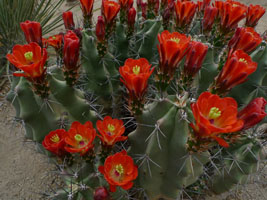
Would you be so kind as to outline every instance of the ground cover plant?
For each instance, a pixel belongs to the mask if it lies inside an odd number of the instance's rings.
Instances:
[[[136,10],[131,0],[117,2],[104,0],[96,24],[92,21],[93,0],[79,0],[83,14],[83,27],[77,27],[74,22],[72,12],[63,12],[63,19],[67,31],[48,38],[43,38],[41,24],[34,21],[25,21],[20,24],[28,44],[16,44],[6,59],[19,70],[13,73],[12,88],[7,98],[15,106],[17,118],[24,126],[27,138],[35,141],[40,151],[46,154],[56,164],[66,186],[49,197],[53,199],[147,199],[151,200],[168,199],[183,199],[185,195],[191,198],[202,195],[209,191],[219,194],[229,190],[237,184],[244,183],[250,174],[256,171],[260,160],[265,158],[260,149],[265,143],[264,130],[257,128],[266,120],[266,110],[267,54],[266,41],[253,29],[266,10],[260,6],[254,5],[247,6],[232,0],[212,2],[208,0],[195,3],[191,1],[137,1]],[[46,48],[54,48],[57,55],[57,63],[48,62],[49,58]]]

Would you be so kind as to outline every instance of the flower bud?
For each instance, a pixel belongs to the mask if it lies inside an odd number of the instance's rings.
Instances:
[[[94,192],[94,200],[109,200],[110,198],[110,196],[108,190],[104,187],[101,187],[97,188]]]
[[[193,77],[200,69],[202,65],[204,59],[206,55],[208,50],[208,46],[200,42],[196,42],[194,41],[192,42],[188,52],[186,56],[186,59],[184,67],[184,72],[186,75],[187,76],[191,76]]]
[[[105,38],[105,24],[104,20],[102,16],[98,16],[98,20],[96,26],[96,34],[97,38],[100,42],[104,40]]]
[[[70,11],[66,11],[68,12],[63,12],[63,18],[65,29],[70,30],[74,29],[75,26],[73,18],[73,13]]]
[[[134,7],[130,8],[130,9],[128,13],[128,24],[130,27],[134,27],[136,14],[136,11]]]
[[[262,97],[258,98],[256,98],[250,102],[247,106],[240,111],[238,113],[238,118],[244,121],[244,125],[242,129],[243,130],[249,129],[250,128],[262,121],[265,116],[266,116],[265,107],[267,103],[265,99]]]

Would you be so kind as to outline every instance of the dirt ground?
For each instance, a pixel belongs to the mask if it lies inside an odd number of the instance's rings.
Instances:
[[[14,110],[10,104],[3,99],[7,91],[0,91],[0,200],[37,200],[46,199],[45,194],[50,192],[57,187],[55,180],[58,178],[54,172],[55,168],[54,165],[48,163],[47,157],[41,154],[37,153],[34,143],[25,140],[23,135],[24,131],[21,125],[15,122],[14,118],[15,114]],[[208,197],[207,200],[263,200],[267,199],[267,172],[266,165],[262,164],[261,163],[260,170],[257,174],[253,175],[246,186],[233,191],[234,192],[224,194],[219,196]],[[256,29],[261,33],[267,29],[267,15],[266,13]],[[257,4],[267,7],[267,0],[242,0],[241,2],[248,4],[250,3]],[[76,19],[80,19],[81,15],[80,8],[76,6],[73,10]],[[58,12],[60,13],[68,8],[73,4],[66,2]],[[96,7],[99,7],[100,1],[96,3]]]

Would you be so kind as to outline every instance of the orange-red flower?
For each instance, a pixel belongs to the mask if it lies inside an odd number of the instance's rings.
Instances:
[[[114,1],[104,0],[102,4],[103,8],[103,13],[105,20],[107,23],[108,24],[114,23],[113,22],[117,15],[120,9],[120,5],[116,2]]]
[[[35,42],[41,46],[42,48],[42,28],[39,22],[31,21],[27,20],[27,21],[20,23],[20,26],[22,30],[24,33],[26,40],[28,43]]]
[[[6,58],[10,61],[9,62],[13,64],[14,66],[23,71],[23,73],[19,72],[16,72],[12,74],[15,76],[22,76],[32,78],[37,78],[43,76],[46,70],[44,67],[45,64],[47,59],[47,53],[46,49],[42,49],[37,43],[31,43],[27,45],[15,45],[13,48],[13,53],[11,54],[7,54]]]
[[[93,127],[93,124],[89,121],[87,121],[83,126],[80,122],[76,121],[72,123],[72,124],[65,139],[67,146],[65,146],[65,150],[71,153],[80,153],[81,156],[84,155],[90,150],[94,147],[93,143],[96,136],[96,131]]]
[[[250,128],[262,121],[267,114],[266,115],[265,109],[267,102],[263,97],[258,97],[260,98],[256,98],[250,102],[247,106],[240,111],[238,113],[238,118],[244,121],[244,125],[242,129],[245,130]]]
[[[65,29],[69,30],[73,30],[75,27],[74,21],[73,18],[73,13],[70,11],[66,11],[68,12],[63,12],[63,15],[62,15],[64,23]]]
[[[101,166],[98,168],[99,172],[103,174],[106,180],[109,184],[111,193],[116,191],[116,187],[118,186],[126,190],[130,189],[133,185],[132,181],[136,179],[138,175],[138,169],[136,165],[134,165],[133,159],[129,156],[128,156],[126,151],[123,151],[107,157],[105,161],[104,166]]]
[[[124,66],[120,67],[119,70],[121,77],[122,75],[121,81],[126,87],[128,90],[130,97],[131,100],[135,100],[140,101],[142,100],[147,88],[148,84],[148,80],[150,76],[154,70],[154,68],[151,69],[151,65],[149,63],[145,58],[141,58],[136,60],[130,58],[125,61],[125,62]]]
[[[79,59],[79,55],[80,41],[76,34],[72,31],[69,30],[65,35],[64,37],[64,41],[63,58],[65,68],[69,70],[76,69],[77,67],[77,63]]]
[[[249,75],[254,72],[257,68],[257,63],[252,61],[251,57],[242,50],[238,50],[233,53],[233,54],[229,55],[229,56],[226,62],[216,81],[216,86],[215,84],[216,89],[219,93],[223,93],[228,91],[233,88],[233,87],[246,81],[248,76]]]
[[[197,6],[198,5],[193,2],[189,1],[185,1],[183,2],[179,0],[175,3],[176,22],[176,26],[179,28],[183,28],[190,25],[195,14]]]
[[[102,120],[104,121],[98,120],[96,124],[98,132],[99,130],[100,135],[97,136],[101,139],[103,145],[108,146],[113,146],[116,142],[125,140],[129,137],[125,136],[121,136],[124,134],[125,128],[123,124],[123,121],[118,119],[113,119],[109,116],[107,116]]]
[[[248,8],[248,10],[246,16],[246,26],[251,27],[255,27],[258,23],[258,22],[262,16],[263,16],[265,12],[265,8],[259,5],[250,5]]]
[[[191,39],[185,35],[177,32],[170,33],[170,32],[166,30],[159,34],[158,37],[159,43],[157,47],[158,47],[159,57],[160,55],[159,66],[159,70],[161,74],[167,75],[169,76],[169,80],[171,80],[177,67],[179,63],[185,55],[189,46],[190,41]]]
[[[184,65],[184,72],[186,76],[190,76],[192,77],[199,71],[201,67],[208,50],[208,46],[200,42],[192,41],[188,52],[186,56],[185,64]]]
[[[223,32],[231,31],[237,28],[239,22],[246,16],[247,6],[245,6],[245,5],[235,1],[228,0],[228,1],[224,3],[220,11],[219,12],[221,19],[221,28]]]
[[[199,97],[196,103],[191,104],[191,106],[195,120],[195,124],[191,123],[190,125],[194,130],[195,133],[198,138],[212,138],[216,140],[221,146],[228,147],[228,144],[221,138],[217,136],[221,133],[230,133],[238,131],[243,127],[243,121],[237,118],[237,105],[236,101],[232,98],[228,97],[224,98],[220,98],[218,95],[214,95],[208,92],[203,92]]]
[[[203,26],[203,30],[205,31],[209,31],[211,30],[218,12],[218,9],[216,7],[208,6],[207,6],[204,11],[204,17],[202,22]]]
[[[92,15],[92,11],[94,2],[94,0],[80,0],[81,7],[82,9],[83,15],[87,16],[91,16]]]
[[[48,44],[53,47],[57,50],[61,49],[63,40],[63,35],[61,34],[57,34],[59,35],[55,35],[48,38]]]
[[[246,28],[237,28],[237,29],[234,36],[233,37],[229,42],[228,45],[229,49],[233,49],[231,50],[234,51],[240,49],[247,53],[248,53],[256,49],[257,46],[262,42],[262,38],[261,37],[253,28],[248,27]]]
[[[42,144],[44,147],[44,148],[53,153],[59,156],[61,156],[65,154],[66,152],[64,148],[65,146],[65,137],[67,134],[67,132],[63,129],[58,129],[54,131],[52,131],[47,135],[45,137],[42,143]]]

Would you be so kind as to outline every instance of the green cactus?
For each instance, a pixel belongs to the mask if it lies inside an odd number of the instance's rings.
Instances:
[[[153,73],[158,73],[159,58],[157,36],[163,32],[162,18],[150,14],[149,19],[143,19],[141,13],[137,13],[138,18],[133,34],[129,36],[126,20],[114,22],[114,28],[106,27],[108,38],[101,44],[103,49],[99,48],[98,38],[94,28],[81,31],[82,38],[80,47],[81,55],[79,77],[75,86],[68,85],[64,78],[61,66],[48,66],[46,77],[49,87],[49,96],[43,99],[33,92],[31,83],[24,78],[13,78],[11,90],[6,98],[16,108],[16,117],[23,122],[26,132],[26,137],[38,143],[39,150],[49,156],[52,162],[56,163],[66,187],[61,189],[49,197],[53,199],[93,199],[95,189],[101,186],[109,187],[104,177],[98,172],[98,167],[104,165],[105,157],[125,148],[138,166],[138,177],[133,188],[129,191],[119,188],[112,195],[112,199],[129,199],[133,197],[143,200],[165,200],[179,199],[185,190],[196,185],[208,184],[200,187],[203,191],[208,188],[218,195],[232,188],[236,184],[244,182],[249,174],[255,171],[255,167],[261,159],[261,148],[260,141],[255,137],[248,137],[248,131],[243,131],[231,134],[228,139],[234,143],[228,148],[222,148],[213,141],[214,137],[207,137],[202,140],[198,137],[196,131],[190,127],[200,119],[195,119],[190,104],[194,103],[201,93],[211,89],[217,77],[221,70],[219,66],[226,62],[223,52],[227,50],[224,45],[215,46],[201,34],[203,13],[200,13],[187,34],[192,36],[193,40],[207,44],[209,48],[201,68],[197,75],[184,80],[184,67],[187,62],[185,58],[179,63],[172,80],[168,82],[166,90],[160,91],[154,86],[157,82],[157,77],[148,79],[151,87],[145,88],[147,93],[140,102],[140,112],[131,109],[131,105],[127,105],[127,95],[120,80],[121,76],[119,70],[128,58],[146,58],[156,69]],[[90,120],[96,128],[96,120],[102,120],[104,115],[122,119],[130,126],[125,128],[129,138],[128,143],[118,143],[112,150],[100,144],[100,140],[95,138],[94,151],[81,157],[75,154],[68,154],[64,157],[58,158],[43,148],[41,143],[49,132],[62,128],[69,131],[71,122],[78,121],[83,124]],[[247,105],[254,97],[266,97],[265,89],[266,85],[267,48],[265,41],[250,55],[258,64],[257,71],[249,76],[249,80],[231,90],[227,95],[235,98],[240,106]],[[168,30],[175,30],[171,25],[175,23],[172,15]],[[140,66],[136,66],[135,76],[140,73]],[[100,105],[103,110],[95,108],[94,104]],[[180,43],[174,38],[170,38],[172,42]],[[213,122],[217,115],[209,119]],[[223,134],[222,139],[227,138],[227,134]],[[232,141],[230,136],[237,139]],[[222,113],[216,113],[219,117]],[[208,180],[206,174],[210,176]]]

